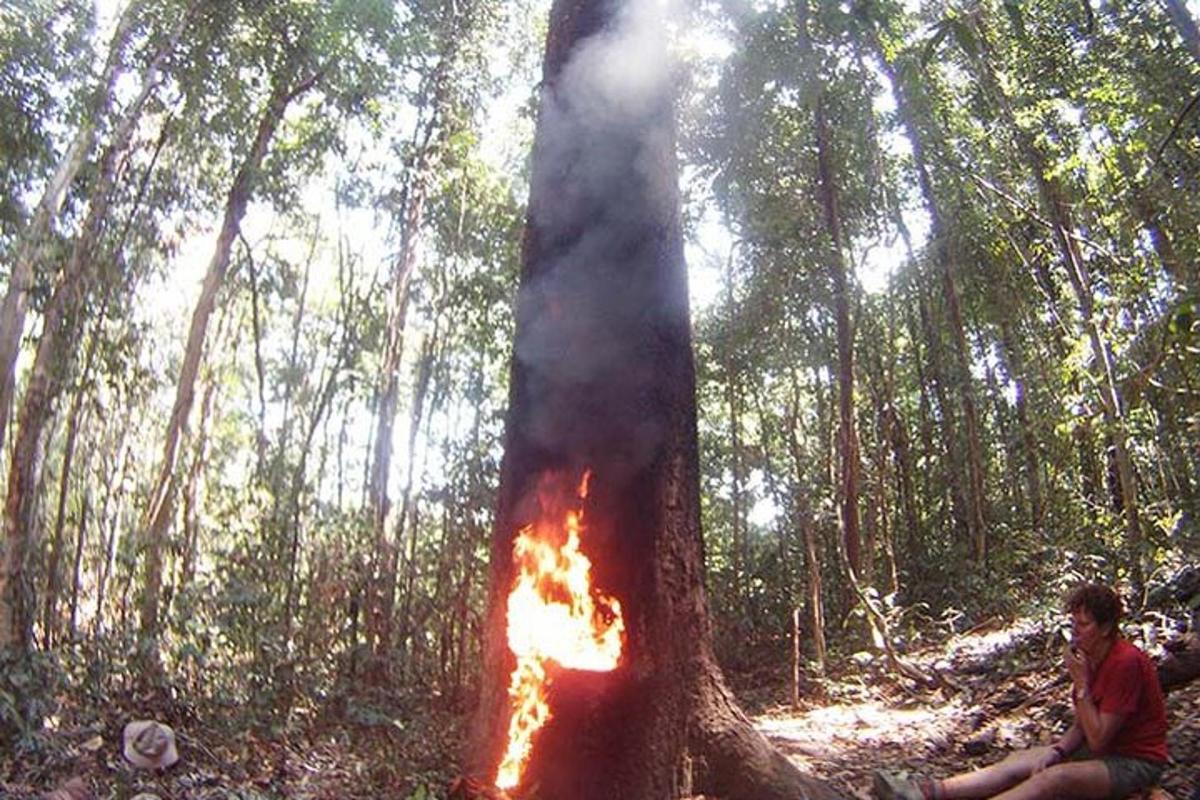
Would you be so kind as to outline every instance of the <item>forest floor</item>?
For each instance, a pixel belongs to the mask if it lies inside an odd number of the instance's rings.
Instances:
[[[800,707],[778,702],[789,693],[776,668],[733,677],[740,696],[762,732],[804,771],[831,782],[848,800],[869,798],[872,770],[882,768],[942,776],[995,761],[1012,749],[1051,741],[1069,720],[1068,692],[1062,676],[1058,631],[1027,622],[988,625],[908,657],[923,672],[942,675],[945,685],[933,691],[904,684],[870,664],[839,680],[811,681],[803,688]],[[120,755],[120,728],[135,710],[117,702],[95,712],[87,725],[70,725],[65,708],[46,752],[24,759],[0,752],[0,800],[39,800],[72,777],[83,778],[88,793],[58,793],[51,800],[128,800],[143,791],[163,800],[350,800],[372,798],[427,800],[445,795],[463,722],[461,712],[432,708],[415,713],[344,714],[338,721],[315,718],[287,733],[236,729],[236,711],[169,719],[180,732],[180,763],[158,774],[133,769]],[[1162,783],[1175,800],[1190,800],[1200,781],[1200,680],[1168,695],[1172,763]]]
[[[873,772],[878,768],[941,777],[991,764],[1013,750],[1053,742],[1070,722],[1069,688],[1064,676],[1059,632],[1028,622],[1004,625],[997,623],[950,640],[941,648],[921,652],[909,661],[924,673],[942,675],[947,684],[934,691],[911,689],[869,670],[853,680],[821,685],[816,692],[805,692],[800,706],[760,704],[754,718],[760,730],[802,770],[833,783],[847,798],[869,799]],[[1188,800],[1200,787],[1200,684],[1198,680],[1167,695],[1171,765],[1163,775],[1162,786],[1176,800]]]

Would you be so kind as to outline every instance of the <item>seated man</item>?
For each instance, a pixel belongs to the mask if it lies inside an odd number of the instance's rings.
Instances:
[[[875,774],[875,794],[882,800],[945,800],[998,797],[1004,800],[1048,800],[1065,797],[1087,800],[1117,800],[1156,784],[1167,761],[1165,705],[1154,664],[1143,652],[1118,635],[1121,601],[1110,587],[1087,583],[1072,591],[1064,604],[1071,617],[1072,637],[1065,654],[1065,665],[1071,680],[1074,709],[1074,723],[1056,743],[1013,753],[995,765],[949,778],[911,781],[883,771]]]

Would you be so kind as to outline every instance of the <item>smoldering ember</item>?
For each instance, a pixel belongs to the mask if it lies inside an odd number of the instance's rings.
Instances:
[[[0,549],[0,799],[351,798],[534,800],[950,800],[969,797],[1199,800],[1200,702],[1200,358],[1200,8],[1191,0],[1090,2],[719,0],[28,0],[0,8],[0,274],[0,426],[6,499]]]

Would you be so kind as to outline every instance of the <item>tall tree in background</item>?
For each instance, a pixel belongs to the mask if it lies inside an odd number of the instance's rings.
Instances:
[[[100,277],[100,247],[102,235],[110,222],[110,210],[118,181],[119,161],[125,157],[148,99],[157,88],[163,64],[177,43],[191,15],[186,10],[174,19],[174,28],[162,37],[143,75],[140,90],[118,118],[100,158],[85,217],[70,249],[70,254],[55,280],[53,292],[43,314],[43,328],[18,418],[18,435],[12,451],[5,507],[5,556],[0,565],[0,645],[18,641],[27,647],[32,637],[34,600],[31,587],[20,585],[29,579],[24,565],[36,527],[34,519],[43,453],[43,434],[58,398],[73,373],[76,361],[75,343],[81,338],[86,304]],[[72,146],[81,147],[82,129]],[[104,108],[113,101],[109,99],[96,105]],[[23,317],[22,303],[13,310]],[[103,88],[111,93],[116,87],[108,84]],[[41,220],[45,198],[36,218]],[[129,25],[124,17],[119,25]]]
[[[134,32],[138,14],[146,4],[139,2],[129,2],[117,20],[102,72],[86,103],[82,120],[45,187],[32,215],[20,233],[0,313],[0,447],[4,444],[10,412],[13,405],[16,362],[24,329],[28,297],[36,274],[46,260],[52,227],[59,217],[71,186],[90,157],[97,141],[107,125],[123,124],[114,120],[115,91],[119,80],[127,71],[127,50]],[[141,112],[141,103],[134,103],[124,114],[126,125]],[[142,86],[153,85],[146,74],[142,79]],[[151,61],[155,71],[161,66],[159,58]]]
[[[861,464],[859,441],[855,418],[854,385],[854,328],[850,312],[851,299],[850,278],[845,255],[846,245],[839,193],[837,172],[832,151],[832,134],[828,119],[827,94],[825,88],[814,85],[808,89],[810,100],[816,150],[816,190],[823,213],[825,233],[828,241],[828,267],[832,292],[837,346],[838,424],[837,439],[841,538],[849,570],[855,580],[862,574],[862,567],[859,499]],[[803,71],[813,76],[821,74],[820,64],[815,57],[810,30],[808,0],[800,0],[797,9],[797,22]]]
[[[587,497],[588,545],[597,585],[620,600],[629,632],[619,667],[609,675],[562,672],[550,692],[555,715],[538,735],[523,785],[536,785],[546,797],[665,799],[698,790],[733,798],[833,797],[831,789],[803,777],[756,732],[734,702],[711,653],[703,579],[694,375],[677,188],[671,89],[657,5],[596,0],[559,0],[552,6],[545,56],[499,501],[493,536],[481,699],[474,726],[468,766],[490,779],[500,759],[509,718],[508,684],[515,662],[506,639],[506,601],[515,576],[513,544],[518,530],[535,518],[547,479],[569,488],[584,469],[594,474]],[[680,784],[681,768],[689,751],[703,768],[692,786]]]
[[[1177,29],[1188,50],[1196,61],[1200,64],[1200,31],[1195,20],[1191,15],[1185,0],[1162,0],[1170,19]]]
[[[1102,329],[1096,309],[1096,299],[1089,265],[1083,254],[1074,217],[1072,196],[1063,181],[1051,168],[1048,158],[1029,131],[1019,121],[1011,99],[999,82],[994,63],[994,48],[985,7],[977,6],[970,17],[969,28],[960,29],[960,41],[977,69],[979,79],[989,100],[995,104],[1006,127],[1036,184],[1040,202],[1049,220],[1061,264],[1074,295],[1081,328],[1091,347],[1093,371],[1107,436],[1111,438],[1120,496],[1120,509],[1125,521],[1125,540],[1131,576],[1139,596],[1144,581],[1141,514],[1136,476],[1129,450],[1126,408],[1117,376],[1117,367],[1112,346]]]
[[[176,397],[164,437],[162,459],[147,509],[145,527],[145,582],[141,600],[141,630],[149,653],[156,653],[164,549],[169,528],[174,516],[174,496],[177,485],[176,462],[181,437],[187,426],[195,395],[195,386],[209,322],[230,261],[232,247],[255,185],[255,180],[275,132],[290,104],[316,85],[324,65],[313,70],[304,53],[294,50],[284,52],[276,73],[271,76],[271,90],[248,150],[238,169],[228,193],[221,226],[192,317],[176,390]]]
[[[384,34],[390,24],[390,15],[377,4],[334,3],[325,8],[280,6],[253,18],[265,35],[265,48],[253,56],[262,60],[269,89],[254,124],[254,132],[243,153],[235,155],[237,167],[224,199],[221,223],[199,296],[193,311],[175,391],[175,399],[163,439],[162,454],[142,522],[144,582],[140,599],[141,648],[152,661],[157,660],[164,555],[168,536],[175,514],[179,450],[194,402],[196,382],[206,343],[208,327],[229,267],[233,245],[253,194],[261,187],[263,167],[274,138],[290,107],[327,79],[331,85],[324,87],[331,99],[338,100],[338,89],[361,93],[364,68],[374,55],[367,42]]]
[[[971,371],[971,358],[961,306],[960,291],[951,239],[951,225],[935,190],[931,158],[948,159],[942,134],[928,110],[928,101],[918,97],[922,87],[930,85],[927,76],[921,80],[917,64],[909,62],[906,76],[902,76],[882,43],[877,25],[886,25],[891,9],[873,0],[859,3],[858,10],[864,21],[862,35],[891,85],[904,133],[912,149],[912,162],[921,196],[930,221],[930,237],[935,265],[940,277],[941,292],[953,345],[954,381],[961,401],[966,447],[967,476],[967,526],[972,551],[977,562],[984,562],[987,552],[987,526],[984,464],[976,400]]]
[[[455,109],[460,51],[477,29],[480,12],[477,2],[464,4],[450,3],[426,11],[434,51],[432,71],[423,76],[417,100],[418,117],[410,140],[403,145],[403,168],[393,213],[397,219],[399,246],[390,266],[382,360],[376,391],[376,407],[368,490],[368,507],[375,547],[367,622],[367,632],[377,666],[385,665],[393,640],[393,622],[399,556],[411,501],[411,479],[402,495],[399,514],[393,516],[390,489],[396,421],[401,398],[401,370],[405,355],[406,326],[416,273],[429,191],[441,158],[455,127]],[[414,439],[420,415],[413,418],[408,435]]]

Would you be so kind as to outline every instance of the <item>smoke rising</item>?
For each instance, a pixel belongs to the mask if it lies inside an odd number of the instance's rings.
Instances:
[[[523,372],[521,433],[549,455],[577,466],[585,463],[610,476],[635,472],[655,457],[666,426],[665,384],[679,367],[666,361],[676,348],[663,346],[688,334],[687,303],[679,234],[672,108],[672,68],[665,43],[664,4],[658,0],[634,0],[624,3],[590,3],[586,7],[620,7],[575,45],[561,70],[543,83],[530,198],[527,261],[519,300],[516,357]]]

